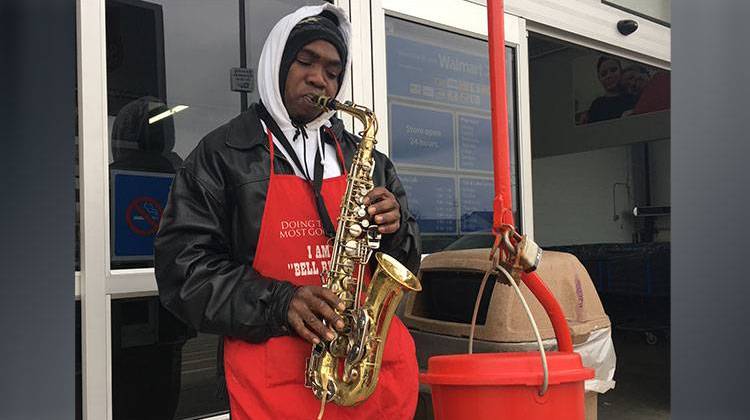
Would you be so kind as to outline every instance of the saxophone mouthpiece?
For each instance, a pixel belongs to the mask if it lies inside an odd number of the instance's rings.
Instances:
[[[333,110],[337,110],[338,103],[335,99],[322,95],[315,97],[315,101],[318,106],[325,109],[335,111]]]

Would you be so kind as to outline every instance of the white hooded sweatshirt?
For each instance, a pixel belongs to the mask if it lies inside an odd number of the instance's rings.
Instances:
[[[343,101],[349,85],[349,74],[351,67],[351,27],[344,10],[330,4],[316,6],[306,6],[283,18],[274,26],[266,40],[260,56],[257,81],[260,98],[267,109],[293,147],[302,164],[306,163],[312,177],[316,152],[321,149],[324,171],[324,179],[340,175],[342,171],[339,164],[335,146],[323,143],[320,137],[320,127],[330,125],[329,120],[335,111],[324,112],[314,120],[306,124],[307,140],[299,136],[296,141],[292,141],[296,130],[284,105],[279,85],[279,75],[282,56],[289,36],[295,25],[305,18],[317,15],[326,10],[333,12],[339,19],[339,29],[349,51],[343,71],[342,81],[336,99]],[[275,150],[281,150],[285,157],[292,162],[287,150],[282,147],[280,142],[274,137]],[[296,165],[292,165],[297,176],[305,177]]]

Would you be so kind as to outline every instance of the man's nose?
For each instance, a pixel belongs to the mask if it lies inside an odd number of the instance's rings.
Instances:
[[[326,84],[325,74],[324,73],[325,69],[321,66],[312,66],[309,71],[307,75],[307,82],[316,87],[321,88],[325,88]]]

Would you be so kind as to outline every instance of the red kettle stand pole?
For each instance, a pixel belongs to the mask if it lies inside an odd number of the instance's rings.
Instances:
[[[488,44],[489,52],[493,155],[495,195],[493,203],[493,231],[498,232],[501,225],[506,224],[514,225],[513,221],[510,169],[507,101],[505,69],[504,14],[504,7],[503,0],[487,0],[488,20]],[[573,347],[568,325],[561,307],[550,291],[537,274],[533,272],[522,277],[524,283],[532,292],[542,305],[551,320],[558,344],[558,351],[563,352],[573,352]]]

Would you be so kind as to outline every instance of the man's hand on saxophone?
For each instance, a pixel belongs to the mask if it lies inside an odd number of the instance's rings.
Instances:
[[[334,331],[329,326],[334,326],[338,332],[344,327],[344,322],[334,310],[337,306],[341,311],[346,307],[340,302],[336,295],[327,289],[317,286],[303,286],[298,289],[290,303],[287,315],[289,324],[295,333],[302,338],[312,344],[316,344],[321,341],[329,341],[334,338]],[[390,234],[399,230],[401,217],[400,206],[395,196],[384,187],[375,187],[366,195],[364,200],[371,222],[379,226],[379,232],[383,234]]]
[[[312,344],[318,344],[321,340],[329,341],[334,338],[334,331],[322,323],[324,319],[327,325],[332,325],[339,331],[344,328],[344,323],[340,316],[335,312],[334,308],[342,310],[346,307],[340,302],[337,296],[329,290],[319,286],[303,286],[298,288],[289,305],[287,315],[289,324],[300,337]]]
[[[382,234],[390,234],[399,230],[401,215],[400,206],[395,196],[384,187],[375,187],[365,196],[364,203],[368,208],[367,210],[372,222],[379,226],[378,231]]]

